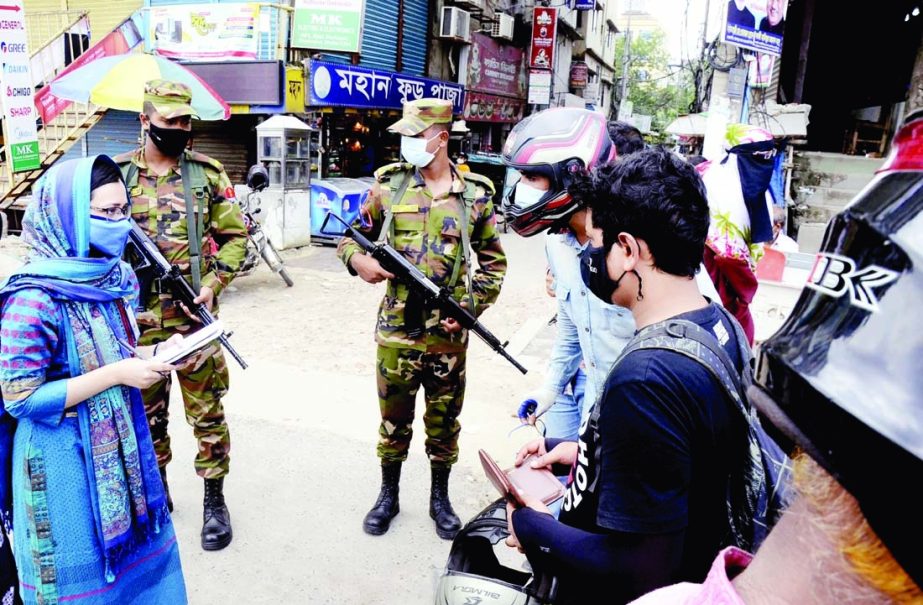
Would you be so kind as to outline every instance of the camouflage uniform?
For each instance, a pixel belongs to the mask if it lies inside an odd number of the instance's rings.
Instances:
[[[211,480],[228,474],[230,441],[221,398],[226,394],[229,383],[228,370],[221,347],[214,345],[197,354],[185,368],[176,372],[182,392],[187,422],[192,426],[199,446],[194,468],[200,476]],[[215,293],[214,315],[218,312],[217,297],[231,281],[246,254],[246,228],[228,176],[219,162],[199,153],[185,151],[184,162],[201,164],[207,183],[203,210],[201,285],[210,287]],[[179,166],[173,167],[167,175],[159,176],[147,168],[142,148],[113,158],[126,171],[130,162],[137,168],[137,183],[129,183],[132,202],[132,217],[157,245],[168,262],[178,265],[184,277],[190,281],[190,256],[184,190]],[[140,344],[148,345],[164,341],[174,334],[188,334],[199,326],[190,319],[168,291],[160,292],[155,282],[153,290],[142,294],[141,303],[145,309],[136,315],[141,333]],[[144,401],[159,466],[164,469],[172,457],[167,426],[171,377],[143,391]],[[164,118],[191,114],[189,89],[182,85],[163,81],[150,82],[145,97]]]
[[[374,240],[381,235],[387,210],[393,215],[387,236],[390,243],[438,286],[450,286],[456,300],[468,300],[466,280],[469,268],[464,261],[461,227],[466,222],[472,251],[477,255],[478,268],[471,277],[476,313],[481,313],[498,297],[507,263],[497,232],[492,197],[494,189],[489,179],[473,173],[461,174],[452,167],[453,181],[449,192],[434,198],[420,173],[411,163],[384,166],[375,173],[376,180],[353,226]],[[440,311],[427,309],[423,315],[423,333],[415,337],[408,334],[404,316],[408,286],[389,280],[378,314],[376,338],[377,344],[377,384],[382,421],[379,431],[378,454],[384,464],[406,460],[411,437],[416,393],[422,384],[425,394],[426,452],[434,467],[451,466],[458,458],[459,416],[464,398],[467,330],[449,334],[440,325]],[[448,123],[451,118],[451,104],[428,107],[424,100],[405,105],[405,117],[391,128],[398,133],[417,134],[433,123]],[[363,251],[353,240],[343,237],[338,246],[339,259],[355,274],[349,263],[352,256]],[[405,179],[411,179],[399,201],[393,199]],[[461,216],[467,205],[467,221]],[[409,131],[402,132],[409,121]]]

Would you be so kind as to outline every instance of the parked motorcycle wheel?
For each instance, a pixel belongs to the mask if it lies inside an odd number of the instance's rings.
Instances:
[[[292,287],[294,282],[285,269],[281,258],[278,253],[267,238],[261,252],[261,255],[266,263],[271,269],[282,277],[288,287]]]

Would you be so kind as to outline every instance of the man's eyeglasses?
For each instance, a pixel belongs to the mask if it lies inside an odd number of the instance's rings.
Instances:
[[[97,207],[90,205],[91,210],[97,213],[105,215],[109,219],[117,219],[124,218],[129,216],[129,209],[127,205],[123,206],[114,206],[106,208]]]

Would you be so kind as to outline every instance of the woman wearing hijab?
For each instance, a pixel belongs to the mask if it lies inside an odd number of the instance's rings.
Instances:
[[[29,249],[28,261],[0,289],[2,316],[0,332],[0,377],[6,426],[17,420],[10,450],[0,437],[0,504],[12,493],[13,543],[21,596],[24,603],[137,604],[187,603],[174,527],[171,522],[139,391],[162,378],[173,366],[147,360],[154,347],[140,347],[133,358],[137,330],[130,304],[137,295],[137,283],[130,266],[120,261],[130,229],[129,198],[117,166],[105,155],[59,164],[37,183],[23,222],[23,239]],[[12,479],[1,474],[11,469]]]

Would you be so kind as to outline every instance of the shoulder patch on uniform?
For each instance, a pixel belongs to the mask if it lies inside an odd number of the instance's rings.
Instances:
[[[474,172],[469,172],[461,175],[466,182],[471,181],[475,182],[478,185],[484,186],[490,193],[491,196],[497,192],[493,183],[489,178]]]
[[[374,176],[378,182],[383,182],[398,172],[411,169],[412,165],[408,163],[396,162],[383,166],[374,172]]]
[[[219,171],[223,171],[223,165],[220,161],[198,152],[194,151],[187,151],[187,157],[189,160],[205,164]]]

